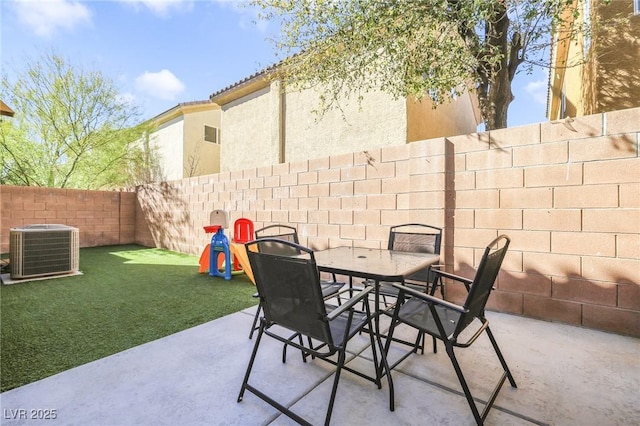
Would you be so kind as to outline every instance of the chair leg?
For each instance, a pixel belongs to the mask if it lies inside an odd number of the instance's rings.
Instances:
[[[294,339],[297,335],[300,346],[304,346],[303,341],[302,335],[299,333],[295,333],[287,340],[291,340]],[[287,343],[283,344],[282,362],[286,364],[286,356],[287,348],[288,344]],[[305,364],[306,362],[307,354],[303,351],[301,350],[302,359]]]
[[[264,328],[262,324],[260,325],[258,333],[254,346],[250,359],[245,375],[241,389],[238,397],[237,402],[241,402],[243,398],[244,393],[247,388],[248,383],[250,374],[255,360],[260,342],[263,335]]]
[[[421,354],[424,354],[424,350],[426,341],[426,334],[422,332],[420,332],[421,340],[420,339],[420,344]],[[432,336],[432,341],[433,353],[437,353],[437,340],[436,338]],[[415,348],[416,352],[417,352],[418,347]]]
[[[338,360],[335,373],[333,386],[331,395],[325,419],[325,426],[329,425],[336,395],[340,377],[341,370],[344,365],[346,356],[344,348],[338,352]]]
[[[374,358],[374,365],[376,368],[376,378],[378,382],[378,389],[381,389],[382,377],[386,375],[389,387],[389,408],[392,413],[395,409],[395,397],[394,386],[390,368],[386,356],[388,352],[389,345],[391,340],[388,340],[387,344],[383,345],[381,336],[377,332],[374,340],[374,333],[370,333],[371,337],[371,345]],[[379,370],[377,364],[376,350],[375,347],[377,343],[381,352],[380,355],[381,360]],[[370,323],[371,328],[374,326]]]
[[[418,350],[421,349],[421,353],[424,354],[424,342],[425,338],[424,337],[424,333],[418,330],[418,334],[415,343],[414,342],[413,352],[417,354]]]
[[[381,362],[385,359],[383,353],[380,354],[381,360],[379,369],[378,364],[377,342],[373,331],[370,331],[369,333],[371,347],[374,366],[376,369],[376,380],[375,382],[379,390],[382,386],[382,380],[381,380],[385,365]],[[373,330],[373,326],[370,320],[367,326],[372,330]],[[380,347],[381,352],[384,348]]]
[[[441,296],[443,300],[446,300],[445,293],[445,287],[444,282],[439,275],[432,279],[431,280],[431,287],[429,293],[430,295],[434,296],[437,287],[440,287]],[[433,349],[433,353],[437,353],[437,339],[432,336]],[[422,353],[424,353],[424,342],[423,340]]]
[[[307,336],[307,340],[308,342],[309,348],[313,348],[313,345],[311,337]],[[312,354],[305,354],[305,360],[307,356],[311,356],[312,361],[314,358],[315,360],[315,355],[311,353]]]
[[[517,385],[503,356],[492,333],[489,327],[487,327],[486,330],[493,347],[506,375],[509,380],[510,384],[513,388],[517,388]]]
[[[466,398],[478,426],[483,425],[483,418],[481,417],[474,400],[460,367],[454,353],[453,346],[449,343],[445,344],[447,353],[451,361]]]
[[[480,414],[454,353],[453,346],[449,343],[445,344],[447,353],[450,358],[464,392],[469,405],[476,421],[477,425],[483,425],[485,420],[497,397],[507,377],[512,387],[517,388],[516,383],[511,373],[492,333],[487,326],[486,330],[490,340],[503,369],[502,375],[487,401],[482,413]]]
[[[258,327],[256,326],[259,318],[259,315],[261,311],[261,303],[259,303],[257,309],[256,314],[255,314],[251,329],[249,336],[249,339],[253,339],[252,338],[254,332]]]

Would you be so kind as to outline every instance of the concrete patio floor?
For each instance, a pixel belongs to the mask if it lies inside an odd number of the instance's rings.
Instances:
[[[0,395],[2,425],[287,425],[296,423],[247,391],[241,404],[236,401],[254,341],[248,338],[254,307],[184,331],[78,367]],[[640,339],[504,314],[487,312],[491,327],[518,384],[515,390],[506,383],[486,421],[490,425],[640,425]],[[393,371],[396,399],[396,411],[390,412],[387,382],[379,391],[374,384],[347,372],[342,373],[332,418],[333,425],[474,425],[474,421],[442,344],[437,354],[413,355]],[[332,380],[332,366],[320,361],[302,362],[298,352],[291,350],[286,364],[281,363],[281,344],[264,337],[251,381],[315,425],[323,422]],[[499,376],[499,365],[485,334],[471,348],[458,351],[460,363],[475,396],[481,400],[489,394]],[[351,342],[352,364],[373,371],[368,337],[363,334]],[[55,409],[55,419],[43,420],[31,417],[46,414]],[[393,345],[390,355],[392,360],[405,347]]]

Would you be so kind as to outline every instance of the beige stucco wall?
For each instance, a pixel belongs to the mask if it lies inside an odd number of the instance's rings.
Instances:
[[[352,99],[341,104],[341,109],[331,109],[322,115],[313,112],[319,108],[319,95],[313,89],[300,92],[290,92],[286,94],[285,111],[285,161],[291,162],[390,146],[404,143],[406,139],[406,106],[403,99],[395,100],[389,95],[381,92],[369,92],[362,102]]]
[[[184,132],[184,121],[183,116],[179,116],[159,126],[156,131],[150,136],[150,144],[157,150],[162,177],[166,180],[174,180],[183,178],[183,162],[184,162],[182,141]]]
[[[321,109],[320,94],[314,89],[299,91],[281,91],[279,82],[269,82],[261,78],[241,84],[236,88],[212,97],[212,102],[218,102],[222,107],[222,120],[221,172],[241,170],[245,168],[308,160],[333,155],[401,145],[417,140],[475,132],[477,128],[477,110],[469,94],[462,95],[456,101],[432,109],[430,102],[417,103],[408,101],[404,98],[394,99],[391,95],[378,91],[370,91],[361,100],[342,98],[340,105],[322,113],[316,112]]]
[[[381,93],[372,93],[360,104],[356,101],[346,103],[341,110],[331,110],[320,116],[313,112],[318,106],[318,95],[311,91],[280,93],[280,86],[278,82],[222,106],[222,124],[221,171],[232,171],[252,167],[260,167],[283,162],[297,161],[387,146],[396,145],[406,140],[406,107],[403,99],[395,101],[388,95]]]
[[[451,136],[472,133],[476,132],[478,123],[475,117],[474,105],[471,94],[467,92],[458,97],[454,100],[437,106],[437,110],[433,108],[433,103],[428,99],[418,101],[411,99],[406,99],[407,119],[407,141],[412,142],[430,138]]]
[[[640,66],[640,15],[633,15],[633,0],[617,0],[607,4],[596,0],[576,0],[573,8],[569,9],[567,13],[571,13],[575,8],[582,10],[584,1],[590,2],[593,15],[590,21],[602,24],[594,29],[589,43],[581,33],[569,43],[560,43],[553,52],[553,65],[549,101],[549,119],[552,120],[630,108],[640,106],[640,75],[637,71]],[[623,25],[614,25],[608,20],[622,17],[629,20]],[[566,111],[562,115],[560,106],[563,90],[566,96]]]
[[[196,176],[207,174],[216,173],[220,171],[220,145],[205,141],[204,138],[204,125],[220,128],[220,109],[187,113],[184,116],[184,132],[183,141],[184,145],[183,154],[183,177]]]
[[[272,83],[272,86],[264,88],[227,104],[222,107],[221,158],[220,171],[224,172],[279,163],[279,107],[280,97],[277,85]]]
[[[150,137],[150,145],[157,150],[161,172],[163,180],[175,180],[193,176],[215,173],[220,172],[220,145],[204,141],[204,125],[221,128],[221,110],[216,104],[196,104],[180,106],[167,112],[165,116],[161,119],[156,130]]]
[[[628,16],[628,24],[617,28],[604,27],[599,29],[596,38],[594,57],[596,58],[595,77],[593,104],[585,104],[585,114],[589,114],[636,107],[640,106],[640,42],[640,14],[633,14],[633,0],[616,0],[606,5],[601,2],[594,3],[593,7],[603,19],[619,16]]]

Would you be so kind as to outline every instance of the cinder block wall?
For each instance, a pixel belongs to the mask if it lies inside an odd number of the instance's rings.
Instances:
[[[453,199],[447,210],[455,212],[446,225],[456,234],[446,239],[454,247],[452,256],[446,258],[447,265],[455,271],[467,273],[478,261],[482,251],[475,245],[503,232],[513,239],[497,287],[489,303],[492,309],[621,333],[640,336],[640,163],[638,155],[640,108],[576,118],[570,122],[547,123],[449,139],[454,153]],[[461,298],[459,292],[451,298]]]
[[[424,222],[445,227],[443,261],[449,271],[472,275],[486,244],[499,234],[507,233],[513,241],[490,303],[490,309],[631,335],[640,336],[640,159],[638,153],[640,108],[553,122],[470,135],[438,139],[313,160],[200,177],[138,188],[136,240],[147,245],[155,245],[198,255],[210,238],[202,231],[213,208],[229,211],[230,226],[239,216],[254,220],[256,228],[270,223],[289,223],[297,226],[302,243],[317,249],[341,245],[385,247],[389,225],[407,222]],[[449,298],[460,301],[462,289],[450,285]]]
[[[201,228],[209,223],[210,210],[223,209],[229,213],[229,226],[240,216],[254,220],[256,228],[273,223],[296,224],[302,243],[316,249],[342,245],[386,247],[389,225],[418,221],[445,227],[442,261],[449,271],[471,275],[488,241],[506,232],[513,240],[490,304],[490,309],[640,337],[640,160],[638,149],[640,134],[640,108],[553,122],[477,134],[429,140],[357,153],[218,174],[138,187],[135,194],[121,195],[127,200],[135,200],[135,211],[128,203],[118,204],[124,224],[135,223],[135,242],[198,255],[211,238]],[[24,207],[7,203],[3,186],[2,241],[5,249],[6,217],[22,220],[19,224],[33,223]],[[460,301],[462,289],[450,285],[449,298]],[[117,242],[129,242],[125,231]]]
[[[51,188],[8,186],[2,185],[0,189],[1,213],[0,250],[3,254],[9,252],[9,232],[11,228],[34,224],[63,224],[79,228],[80,246],[85,247],[131,243],[135,243],[135,230],[136,194],[131,192],[94,191]]]
[[[387,246],[388,226],[398,223],[416,221],[444,225],[445,201],[442,186],[445,180],[445,139],[437,139],[402,146],[299,162],[198,177],[156,185],[139,187],[136,240],[148,245],[156,245],[187,253],[198,254],[211,238],[202,228],[209,223],[209,214],[214,208],[229,212],[229,228],[240,216],[253,220],[256,228],[273,223],[288,223],[297,226],[301,242],[316,249],[342,245],[355,245],[376,247]]]

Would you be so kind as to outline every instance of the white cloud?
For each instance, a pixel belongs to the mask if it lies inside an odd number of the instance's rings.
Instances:
[[[72,30],[79,25],[86,24],[90,24],[92,15],[89,9],[79,1],[61,0],[25,0],[14,3],[15,10],[20,21],[35,31],[37,35],[46,37],[50,36],[58,29]]]
[[[146,72],[137,77],[135,81],[136,89],[158,99],[171,100],[175,99],[176,96],[185,90],[185,86],[170,70],[164,69],[156,73]]]
[[[163,17],[167,17],[172,10],[190,10],[193,5],[193,0],[119,0],[120,2],[129,4],[136,8],[145,7],[150,10],[154,14]]]
[[[116,97],[118,101],[124,104],[132,105],[136,105],[137,99],[135,95],[129,92],[123,92],[125,93],[121,93]]]
[[[530,82],[525,86],[525,90],[531,97],[536,102],[540,104],[546,105],[547,101],[548,79],[544,78],[545,79],[535,80]]]

